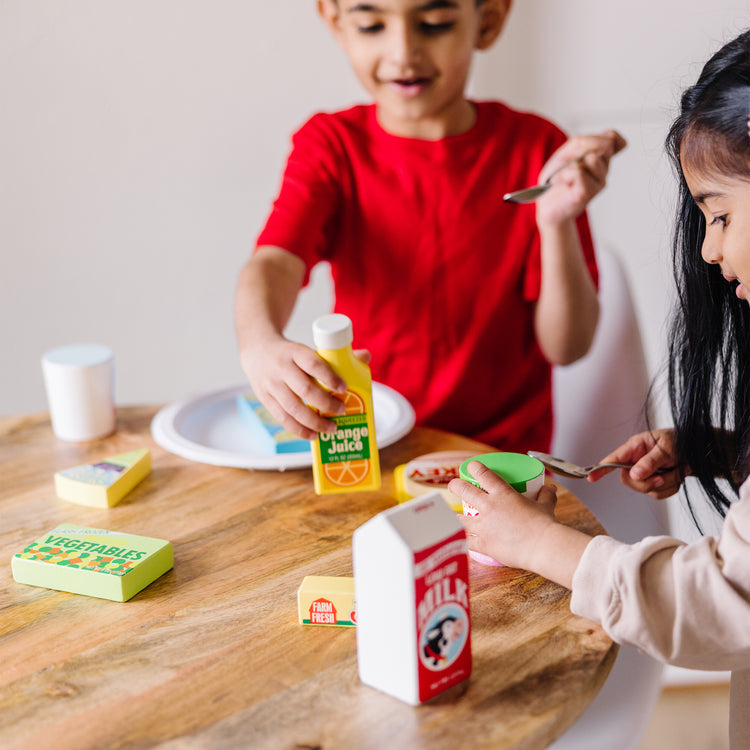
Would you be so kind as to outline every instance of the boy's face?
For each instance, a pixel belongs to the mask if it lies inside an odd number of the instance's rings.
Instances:
[[[347,55],[358,79],[374,99],[381,125],[390,133],[410,137],[433,139],[465,131],[473,124],[474,113],[464,94],[474,49],[489,47],[500,32],[512,0],[485,0],[479,7],[474,0],[318,0],[320,12]]]

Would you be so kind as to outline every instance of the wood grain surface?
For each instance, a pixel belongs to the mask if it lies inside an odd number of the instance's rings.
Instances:
[[[617,648],[598,626],[569,612],[569,591],[527,572],[470,563],[473,673],[469,681],[423,706],[412,707],[360,683],[356,671],[355,629],[301,626],[297,621],[296,591],[305,575],[351,575],[351,535],[360,524],[394,504],[393,468],[416,456],[439,450],[489,450],[485,445],[448,433],[420,427],[381,453],[384,483],[381,492],[315,496],[310,469],[281,472],[253,471],[197,464],[166,452],[154,443],[149,430],[156,407],[131,407],[118,410],[118,431],[109,438],[89,443],[65,443],[54,439],[47,414],[0,419],[0,745],[6,749],[249,748],[255,750],[449,748],[535,749],[545,747],[575,721],[596,694],[613,664]],[[168,539],[174,544],[175,568],[124,604],[23,585],[12,580],[10,558],[27,544],[63,522]],[[56,471],[144,447],[152,450],[153,473],[114,509],[94,509],[57,499],[52,480]],[[594,534],[604,532],[595,518],[576,498],[560,487],[557,515],[565,522]]]

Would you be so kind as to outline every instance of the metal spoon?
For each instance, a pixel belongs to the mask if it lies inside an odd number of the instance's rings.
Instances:
[[[614,463],[601,463],[583,467],[573,463],[544,453],[533,451],[528,451],[528,455],[538,459],[549,469],[553,472],[560,475],[573,478],[585,478],[594,471],[603,468],[619,468],[628,469],[632,468],[632,464]]]
[[[552,185],[551,180],[557,173],[574,163],[580,163],[592,150],[587,150],[579,156],[566,162],[551,173],[545,182],[541,184],[505,194],[502,199],[506,202],[521,204],[533,202],[543,195]]]

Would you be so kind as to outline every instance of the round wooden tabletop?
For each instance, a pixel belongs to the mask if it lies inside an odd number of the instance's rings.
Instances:
[[[422,706],[412,707],[362,684],[357,677],[355,629],[300,626],[295,595],[305,575],[351,576],[351,533],[366,520],[394,504],[393,468],[416,456],[442,450],[488,451],[486,445],[449,433],[420,427],[381,453],[383,488],[377,492],[315,496],[310,470],[252,471],[194,463],[167,452],[154,443],[149,429],[156,407],[119,408],[117,430],[111,437],[88,443],[65,443],[54,439],[47,414],[0,419],[0,549],[5,563],[0,568],[0,747],[94,748],[159,747],[284,749],[333,748],[532,749],[545,747],[574,722],[598,692],[614,661],[617,648],[598,625],[570,613],[568,590],[525,571],[470,563],[473,671],[470,680]],[[129,601],[121,603],[22,585],[12,579],[10,561],[14,553],[63,522],[171,540],[175,549],[175,567]],[[54,472],[139,448],[151,449],[154,469],[119,505],[107,510],[80,506],[55,497]],[[597,520],[574,496],[560,487],[557,513],[562,521],[593,534],[604,532]]]

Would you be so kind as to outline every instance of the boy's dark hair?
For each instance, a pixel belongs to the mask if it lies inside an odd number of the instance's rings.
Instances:
[[[700,257],[706,229],[705,219],[691,195],[683,173],[684,164],[705,174],[732,176],[750,181],[750,138],[747,131],[750,112],[750,30],[724,46],[706,63],[695,85],[683,92],[680,113],[670,129],[666,147],[679,179],[679,196],[673,245],[673,264],[679,297],[671,327],[669,393],[675,427],[678,460],[698,479],[715,509],[723,516],[730,503],[717,484],[717,477],[727,479],[735,493],[748,472],[750,448],[750,308],[747,301],[739,300],[716,264],[708,264]]]
[[[475,4],[478,6],[484,3],[486,1],[484,0],[475,0]],[[338,5],[338,0],[333,0],[334,4]]]

